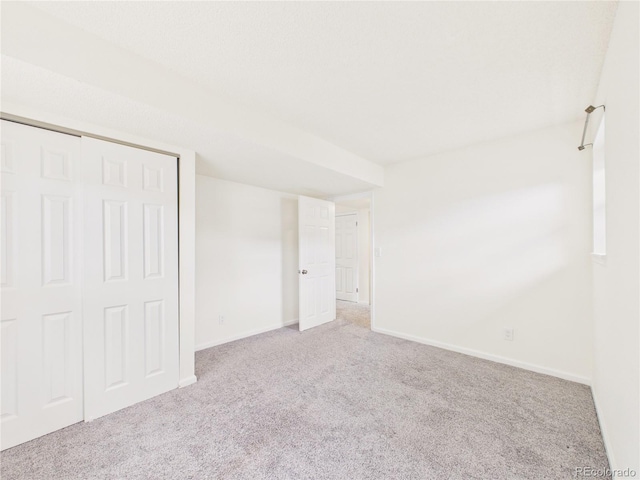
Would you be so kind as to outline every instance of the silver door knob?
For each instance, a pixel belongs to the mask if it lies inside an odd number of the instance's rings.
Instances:
[[[308,271],[307,270],[303,270],[300,272],[304,275],[308,273]]]

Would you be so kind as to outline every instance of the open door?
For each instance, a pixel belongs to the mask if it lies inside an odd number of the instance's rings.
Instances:
[[[302,331],[332,321],[336,318],[335,285],[335,206],[332,202],[301,196],[299,200],[299,330]]]

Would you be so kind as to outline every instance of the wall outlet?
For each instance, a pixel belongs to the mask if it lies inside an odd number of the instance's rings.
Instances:
[[[503,330],[503,339],[507,341],[513,341],[514,339],[514,329],[509,327],[505,327]]]
[[[225,319],[224,315],[219,315],[218,320],[219,320],[219,324],[221,324],[221,325],[225,323]]]

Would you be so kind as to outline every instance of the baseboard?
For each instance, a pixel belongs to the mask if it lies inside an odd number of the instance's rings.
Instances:
[[[376,327],[372,327],[372,331],[403,339],[460,353],[520,368],[538,373],[544,374],[587,385],[591,385],[591,381],[589,378],[562,371],[549,368],[500,356],[483,352],[438,341],[415,336]]]
[[[597,417],[599,423],[604,445],[606,454],[608,458],[609,462],[609,468],[612,470],[616,470],[618,465],[615,459],[609,438],[608,432],[605,421],[600,409],[599,404],[598,398],[595,387],[593,385],[591,389],[593,399]]]
[[[195,375],[191,375],[191,376],[180,380],[178,386],[179,388],[183,388],[187,386],[191,385],[197,382],[197,378]]]
[[[199,351],[216,346],[231,342],[238,340],[270,331],[293,325],[298,323],[298,318],[290,321],[264,327],[221,339],[196,345],[195,351]]]

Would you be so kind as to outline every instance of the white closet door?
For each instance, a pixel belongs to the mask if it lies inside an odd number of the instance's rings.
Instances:
[[[85,223],[85,286],[83,300],[85,319],[85,416],[88,421],[177,387],[179,372],[178,345],[178,277],[177,158],[89,138],[82,138]]]
[[[81,276],[80,265],[74,253],[81,243],[81,217],[78,185],[80,169],[80,138],[2,120],[1,259],[1,291],[2,299],[0,336],[1,350],[1,448],[5,449],[83,420]]]
[[[357,302],[358,300],[358,257],[357,214],[350,214],[336,216],[336,299]]]

